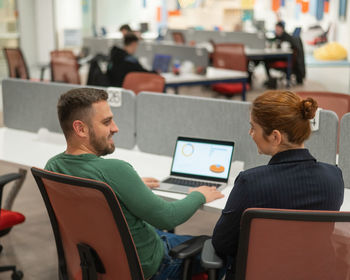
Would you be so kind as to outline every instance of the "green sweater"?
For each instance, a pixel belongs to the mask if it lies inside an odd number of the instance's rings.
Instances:
[[[139,256],[144,274],[146,279],[156,273],[163,257],[164,253],[163,243],[157,234],[154,228],[163,229],[171,229],[188,220],[205,201],[205,196],[198,192],[192,192],[184,199],[171,202],[166,201],[155,195],[143,182],[131,165],[123,161],[115,159],[104,159],[93,154],[72,155],[61,153],[50,159],[47,163],[45,169],[55,172],[73,176],[92,179],[105,182],[114,190],[119,200],[123,212],[127,222]]]

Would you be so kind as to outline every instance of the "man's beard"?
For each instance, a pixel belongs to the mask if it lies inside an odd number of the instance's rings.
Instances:
[[[90,128],[89,130],[90,144],[94,149],[96,153],[97,156],[102,156],[113,153],[115,149],[115,147],[114,143],[110,144],[110,146],[107,142],[107,139],[103,138],[104,137],[97,138],[95,133],[93,129]]]

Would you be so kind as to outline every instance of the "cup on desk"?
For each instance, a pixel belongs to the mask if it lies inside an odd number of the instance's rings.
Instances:
[[[181,74],[180,73],[181,62],[178,60],[174,60],[172,70],[173,74],[177,75]]]

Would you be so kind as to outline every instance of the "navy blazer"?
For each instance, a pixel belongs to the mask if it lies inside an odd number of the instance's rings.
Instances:
[[[296,149],[281,152],[273,156],[267,165],[254,168],[241,172],[235,181],[234,185],[222,214],[215,227],[212,240],[213,245],[219,255],[235,257],[237,251],[241,216],[245,209],[254,207],[261,208],[297,209],[312,210],[339,210],[343,202],[344,190],[344,184],[341,171],[338,167],[328,164],[319,162],[311,155],[307,149]]]

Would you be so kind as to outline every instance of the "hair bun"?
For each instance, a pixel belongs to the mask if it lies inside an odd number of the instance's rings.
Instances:
[[[306,99],[301,101],[300,106],[302,115],[304,119],[310,119],[314,118],[318,106],[317,102],[313,99],[312,98],[308,98]]]

